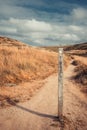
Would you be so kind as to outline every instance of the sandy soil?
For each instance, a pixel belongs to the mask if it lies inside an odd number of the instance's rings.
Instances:
[[[63,107],[64,123],[65,121],[64,125],[60,124],[62,123],[58,121],[56,117],[58,114],[58,78],[57,74],[51,76],[45,80],[45,83],[43,87],[28,101],[24,103],[20,103],[16,105],[10,100],[7,101],[14,106],[6,108],[3,109],[0,109],[0,130],[87,130],[87,102],[86,98],[84,94],[80,92],[79,88],[74,84],[72,82],[70,79],[70,78],[73,74],[74,65],[69,65],[69,66],[65,72],[64,75],[64,103]]]
[[[74,56],[75,60],[77,60],[86,65],[87,65],[87,61],[86,57],[78,56]]]

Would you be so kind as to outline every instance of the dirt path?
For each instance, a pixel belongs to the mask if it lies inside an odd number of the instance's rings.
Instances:
[[[79,90],[79,88],[76,88],[75,84],[73,84],[69,78],[73,73],[74,66],[70,65],[64,74],[64,116],[65,116],[67,120],[66,122],[66,126],[63,128],[62,129],[60,123],[56,120],[57,112],[58,112],[57,108],[58,104],[58,85],[57,80],[58,82],[58,76],[55,74],[46,79],[46,83],[45,84],[37,93],[34,97],[32,97],[30,101],[23,103],[19,103],[18,105],[3,109],[0,110],[0,130],[87,130],[87,103],[86,98]],[[9,103],[12,103],[10,100]]]

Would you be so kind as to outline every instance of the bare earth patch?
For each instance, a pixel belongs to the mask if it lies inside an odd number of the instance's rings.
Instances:
[[[8,87],[10,86],[5,87],[7,86],[1,87],[0,88],[0,108],[7,107],[5,106],[9,106],[12,104],[9,104],[9,100],[13,101],[14,103],[23,102],[31,99],[32,96],[43,86],[45,81],[43,80],[36,80],[38,81],[34,81],[25,83],[22,83],[19,85],[12,86]]]

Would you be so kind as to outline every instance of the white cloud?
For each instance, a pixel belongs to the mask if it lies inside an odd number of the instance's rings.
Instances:
[[[77,9],[73,9],[72,13],[73,19],[77,20],[75,19],[79,20],[82,20],[86,18],[87,18],[87,9],[81,8],[75,8]]]
[[[30,20],[26,19],[18,19],[10,18],[8,22],[11,24],[13,24],[17,27],[20,29],[18,30],[25,31],[27,32],[28,31],[31,32],[29,31],[40,32],[48,32],[52,30],[51,25],[48,23],[42,21],[38,21],[34,19]]]
[[[17,39],[25,42],[30,43],[29,41],[31,41],[33,43],[43,45],[43,44],[47,45],[52,44],[72,43],[77,43],[87,41],[87,35],[86,37],[87,31],[87,24],[86,26],[87,18],[87,9],[79,7],[77,8],[71,9],[73,10],[69,13],[71,14],[60,14],[54,13],[54,14],[46,12],[41,12],[26,8],[25,8],[21,6],[19,7],[11,3],[12,5],[10,6],[7,2],[7,5],[2,4],[2,6],[0,9],[0,11],[1,15],[6,17],[8,19],[4,19],[4,18],[0,20],[0,33],[4,35],[10,36]],[[33,4],[34,1],[33,0],[31,4]],[[43,3],[39,3],[42,5],[43,5]],[[46,19],[45,17],[46,15]]]
[[[61,42],[62,43],[72,43],[81,41],[82,39],[87,40],[87,35],[86,37],[87,31],[86,32],[87,28],[87,27],[77,25],[73,25],[61,24],[59,21],[58,24],[54,24],[42,21],[38,21],[35,19],[29,20],[31,19],[21,19],[11,18],[7,20],[1,20],[0,23],[0,32],[5,32],[5,34],[7,33],[8,35],[12,35],[13,38],[13,36],[15,37],[19,37],[16,39],[20,39],[24,41],[29,43],[29,41],[32,41],[33,43],[40,44],[57,44]]]
[[[75,41],[79,41],[80,40],[78,36],[74,34],[64,34],[64,35],[63,39],[66,40],[73,41],[74,40]]]
[[[82,31],[82,27],[74,25],[70,25],[69,27],[71,30],[72,31],[79,32],[77,31]]]
[[[0,32],[3,32],[12,34],[13,32],[13,34],[17,33],[17,29],[15,28],[4,27],[0,27]]]

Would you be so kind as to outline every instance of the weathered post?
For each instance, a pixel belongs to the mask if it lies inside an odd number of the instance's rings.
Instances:
[[[59,56],[59,60],[57,61],[59,61],[58,68],[58,115],[59,119],[62,119],[63,111],[63,48],[59,48],[59,54],[58,52]]]

